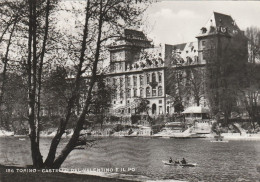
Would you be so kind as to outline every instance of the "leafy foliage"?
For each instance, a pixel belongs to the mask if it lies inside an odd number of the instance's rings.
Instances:
[[[206,94],[209,101],[210,106],[212,113],[216,116],[218,120],[222,117],[224,117],[224,122],[227,124],[233,112],[238,112],[238,107],[237,103],[239,95],[239,89],[245,87],[244,83],[245,67],[247,60],[247,41],[245,37],[241,34],[237,34],[230,38],[226,37],[217,36],[214,41],[212,41],[208,44],[214,44],[212,45],[206,45],[212,48],[207,50],[205,57],[207,62],[206,75]]]

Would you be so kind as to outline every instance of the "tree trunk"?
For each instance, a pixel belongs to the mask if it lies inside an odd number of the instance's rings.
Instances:
[[[43,166],[43,162],[39,147],[39,143],[37,141],[37,135],[36,131],[38,126],[35,122],[35,109],[36,87],[36,36],[36,2],[32,0],[30,0],[29,3],[29,25],[28,52],[27,68],[28,74],[28,96],[29,102],[28,109],[29,107],[28,119],[30,127],[30,131],[29,135],[31,142],[31,149],[33,164],[33,166],[37,168],[41,168]],[[32,49],[33,51],[33,60],[32,57]]]
[[[59,128],[58,129],[57,133],[53,139],[51,143],[50,149],[47,157],[44,164],[47,167],[53,167],[53,163],[55,159],[55,156],[57,148],[60,142],[61,138],[64,133],[68,122],[72,113],[72,109],[74,105],[74,104],[78,97],[81,79],[82,72],[82,68],[84,60],[85,53],[86,47],[86,40],[88,36],[88,27],[90,15],[90,1],[88,1],[87,4],[86,8],[86,12],[85,23],[83,33],[83,39],[81,47],[81,54],[79,60],[78,70],[75,82],[75,87],[72,93],[72,95],[68,103],[66,111],[66,115],[65,120],[63,119],[61,119]]]
[[[80,131],[82,130],[84,122],[85,122],[85,117],[88,112],[90,103],[92,97],[91,93],[96,80],[97,68],[97,66],[99,59],[101,44],[101,37],[103,21],[102,6],[102,1],[100,1],[100,15],[98,25],[98,36],[96,45],[95,59],[93,65],[92,74],[90,84],[88,91],[87,99],[86,99],[83,110],[77,122],[77,124],[74,130],[72,137],[66,146],[62,151],[61,153],[54,162],[53,165],[54,168],[59,168],[64,161],[72,150],[74,149],[79,138]]]
[[[48,38],[49,26],[49,18],[50,4],[50,0],[47,0],[46,9],[45,23],[45,27],[44,38],[42,48],[40,59],[40,63],[38,73],[38,85],[37,102],[37,116],[36,121],[37,119],[38,127],[36,132],[37,138],[37,143],[39,143],[40,137],[40,121],[41,103],[41,95],[42,77],[42,73],[43,61],[45,53],[47,38]]]

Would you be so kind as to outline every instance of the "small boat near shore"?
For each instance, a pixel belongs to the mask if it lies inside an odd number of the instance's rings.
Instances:
[[[230,141],[226,140],[212,140],[209,142],[216,143],[228,143]]]
[[[218,136],[214,136],[214,140],[209,141],[211,142],[216,143],[228,143],[229,141],[228,140],[224,140],[224,137],[220,135],[216,135]]]
[[[198,165],[195,163],[187,163],[185,164],[172,162],[171,164],[169,161],[161,161],[165,164],[164,165],[176,166],[187,167],[195,167]]]

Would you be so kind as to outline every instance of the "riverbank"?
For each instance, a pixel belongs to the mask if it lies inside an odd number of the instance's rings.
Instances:
[[[180,133],[175,133],[172,131],[165,131],[167,132],[163,132],[153,135],[106,135],[91,135],[89,136],[96,137],[141,137],[160,138],[174,138],[178,139],[178,138],[182,139],[189,138],[207,138],[211,139],[214,138],[215,134],[214,133],[204,134],[200,134],[190,133],[187,131]],[[225,138],[223,139],[232,140],[260,140],[260,133],[251,134],[247,133],[222,133],[221,135]],[[27,136],[25,135],[14,135],[14,133],[12,132],[1,130],[0,131],[0,137],[19,137],[23,138]],[[48,132],[43,132],[41,135],[41,137],[54,137],[56,133],[53,132],[49,134],[46,133]],[[63,138],[67,138],[71,137],[72,133],[72,131],[71,131],[67,134],[65,134],[61,137]]]

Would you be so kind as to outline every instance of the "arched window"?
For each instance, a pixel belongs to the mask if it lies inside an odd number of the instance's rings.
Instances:
[[[162,75],[159,71],[158,76],[158,82],[161,83],[162,81]]]
[[[140,88],[140,97],[143,97],[143,88]]]
[[[158,96],[162,96],[162,86],[159,86],[158,89]]]
[[[147,74],[147,84],[149,84],[150,80],[150,76],[151,75]]]
[[[110,82],[110,78],[107,78],[107,83],[109,86]]]
[[[130,98],[131,96],[131,89],[127,89],[127,95],[126,93],[127,98]]]
[[[113,86],[117,85],[116,84],[116,78],[113,78]]]
[[[137,95],[137,89],[134,89],[134,97],[138,96]]]
[[[152,82],[156,82],[156,77],[155,73],[152,73]]]
[[[140,76],[140,85],[143,85],[143,76]]]
[[[120,78],[120,87],[123,87],[123,78]]]
[[[135,76],[133,76],[133,85],[136,86],[137,86],[137,77]]]
[[[127,86],[130,86],[131,84],[131,78],[130,77],[126,77]]]
[[[156,96],[156,87],[155,87],[153,88],[152,89],[152,96]]]
[[[150,97],[150,87],[147,87],[146,90],[146,97]]]
[[[122,90],[120,92],[120,98],[123,99],[124,98],[124,94]]]

